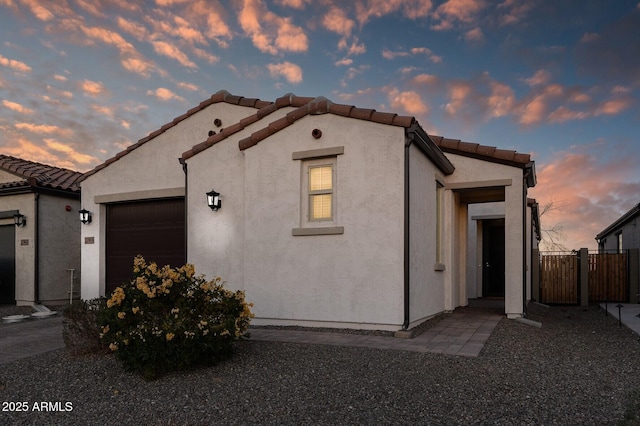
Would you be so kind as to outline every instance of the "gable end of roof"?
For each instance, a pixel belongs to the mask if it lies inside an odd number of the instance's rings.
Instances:
[[[227,90],[220,90],[207,99],[199,103],[199,105],[190,109],[185,113],[175,118],[170,122],[165,124],[145,137],[139,140],[114,156],[91,170],[83,174],[80,180],[81,182],[90,176],[105,168],[113,162],[118,160],[130,152],[136,149],[198,112],[213,104],[225,102],[226,103],[246,107],[252,107],[260,110],[269,106],[273,103],[255,98],[247,98],[230,94]]]

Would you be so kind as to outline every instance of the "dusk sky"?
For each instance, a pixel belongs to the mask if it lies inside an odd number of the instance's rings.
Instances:
[[[596,248],[595,235],[640,201],[640,4],[638,0],[272,0],[193,1],[185,0],[160,0],[144,2],[121,0],[0,0],[0,153],[81,171],[88,171],[223,88],[236,95],[271,101],[289,92],[301,96],[324,96],[336,102],[416,117],[427,133],[531,154],[536,163],[538,186],[529,192],[543,206],[552,202],[555,209],[542,217],[543,229],[561,225],[567,249]]]

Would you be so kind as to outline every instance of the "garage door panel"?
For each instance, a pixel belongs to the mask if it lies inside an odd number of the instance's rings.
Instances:
[[[142,255],[147,262],[155,262],[162,267],[167,264],[174,267],[181,266],[186,261],[184,210],[184,198],[176,199],[158,200],[107,205],[107,244],[106,269],[107,295],[111,292],[115,287],[131,279],[133,260],[136,255]]]

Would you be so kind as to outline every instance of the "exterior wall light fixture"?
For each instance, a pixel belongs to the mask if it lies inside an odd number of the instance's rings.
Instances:
[[[208,206],[214,211],[220,210],[221,206],[220,193],[216,192],[213,188],[211,191],[206,193]]]
[[[83,208],[84,209],[79,210],[79,216],[80,220],[83,224],[87,224],[92,222],[92,217],[91,212]]]
[[[13,215],[14,220],[14,224],[18,227],[22,227],[26,226],[26,217],[23,215],[19,213],[17,213]]]

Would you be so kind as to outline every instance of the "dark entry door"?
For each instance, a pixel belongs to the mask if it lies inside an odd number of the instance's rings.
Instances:
[[[0,227],[0,304],[15,304],[15,225],[4,225]]]
[[[483,297],[504,297],[505,293],[505,230],[503,218],[496,220],[483,221]]]
[[[183,198],[130,202],[107,205],[106,264],[106,295],[108,295],[119,285],[130,280],[132,276],[133,260],[136,255],[141,254],[148,263],[155,262],[160,266],[168,264],[174,267],[183,265],[186,259],[185,240],[185,207]]]

